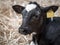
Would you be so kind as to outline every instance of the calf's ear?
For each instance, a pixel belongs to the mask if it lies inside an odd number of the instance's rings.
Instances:
[[[20,14],[23,10],[25,7],[19,5],[16,5],[12,6],[12,7],[15,12]]]
[[[44,11],[47,12],[50,10],[54,11],[53,12],[57,11],[58,7],[59,6],[53,6],[55,5],[47,7],[46,8],[45,6]]]
[[[42,10],[46,13],[47,18],[51,18],[54,17],[54,12],[57,11],[58,7],[59,6],[48,6],[50,7],[46,7]]]

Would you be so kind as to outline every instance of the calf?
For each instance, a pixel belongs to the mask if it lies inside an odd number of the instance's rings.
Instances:
[[[58,8],[58,6],[53,6],[55,5],[47,7],[38,6],[40,5],[35,2],[31,2],[25,7],[19,5],[15,5],[11,7],[16,11],[14,12],[16,12],[20,14],[21,13],[23,17],[21,18],[23,18],[21,27],[19,27],[19,33],[26,35],[31,33],[34,32],[37,34],[35,35],[33,35],[33,40],[35,44],[36,45],[36,44],[41,45],[48,45],[47,41],[45,39],[45,35],[44,35],[46,31],[47,33],[46,28],[47,23],[46,25],[47,18],[46,14],[50,9],[53,10],[54,13]],[[47,36],[46,35],[46,37],[47,37]]]

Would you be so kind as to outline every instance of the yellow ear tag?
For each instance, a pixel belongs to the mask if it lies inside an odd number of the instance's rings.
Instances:
[[[53,10],[49,10],[47,13],[47,18],[53,18],[54,17],[54,13]]]

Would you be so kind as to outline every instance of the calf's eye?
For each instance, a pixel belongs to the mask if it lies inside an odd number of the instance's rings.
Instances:
[[[38,15],[36,15],[31,18],[36,19],[38,18]]]
[[[38,15],[34,16],[37,18],[38,18]]]

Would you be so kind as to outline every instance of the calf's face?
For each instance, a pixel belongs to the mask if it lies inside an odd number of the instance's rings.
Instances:
[[[12,6],[12,8],[16,11],[14,12],[21,13],[23,17],[22,16],[23,19],[21,27],[19,27],[19,32],[22,34],[26,34],[24,35],[29,34],[33,32],[37,32],[43,23],[44,19],[43,20],[44,16],[45,15],[47,15],[45,13],[49,10],[51,9],[55,12],[57,10],[58,6],[51,6],[44,8],[40,6],[38,6],[40,5],[35,2],[31,2],[25,7],[17,5]]]

